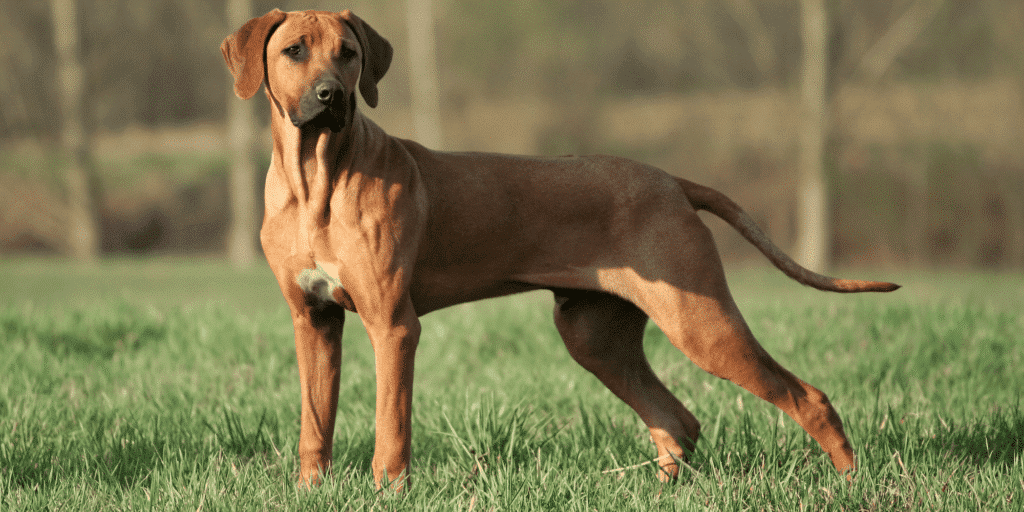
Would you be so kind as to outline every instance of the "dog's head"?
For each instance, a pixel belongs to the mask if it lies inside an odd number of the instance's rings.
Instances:
[[[357,87],[369,107],[376,107],[378,100],[377,84],[389,68],[393,53],[391,45],[365,22],[347,10],[339,13],[312,11],[286,13],[276,9],[249,21],[222,42],[221,49],[225,60],[235,80],[234,91],[242,99],[251,98],[265,81],[268,98],[281,115],[287,115],[293,125],[300,127],[308,125],[339,131],[350,123],[356,107],[355,91]]]

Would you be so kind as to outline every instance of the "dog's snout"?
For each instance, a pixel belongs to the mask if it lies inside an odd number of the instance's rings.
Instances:
[[[317,99],[324,105],[330,105],[336,97],[340,95],[342,87],[340,82],[332,80],[324,80],[316,83],[315,90]]]
[[[325,72],[304,90],[295,108],[289,111],[289,115],[294,126],[300,127],[312,122],[312,126],[320,128],[328,127],[335,132],[340,131],[351,119],[353,112],[346,100],[346,96],[351,90],[346,88],[340,80],[333,73]]]

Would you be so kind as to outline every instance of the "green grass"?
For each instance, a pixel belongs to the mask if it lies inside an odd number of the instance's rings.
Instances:
[[[651,465],[637,466],[654,456],[645,430],[632,412],[568,357],[550,320],[550,297],[541,293],[454,307],[424,317],[414,402],[414,484],[404,497],[374,490],[369,466],[373,450],[374,357],[356,315],[348,316],[333,474],[324,486],[307,492],[297,489],[298,381],[289,317],[272,277],[264,267],[239,272],[216,260],[120,260],[83,268],[58,260],[21,259],[0,262],[0,375],[0,510],[308,510],[312,509],[521,510],[1019,510],[1024,502],[1024,360],[1024,280],[1020,275],[869,273],[864,277],[888,277],[908,286],[892,295],[833,296],[799,287],[769,270],[741,269],[730,273],[733,289],[754,332],[772,354],[795,373],[827,392],[844,420],[862,466],[851,484],[835,473],[824,454],[794,422],[736,386],[703,373],[649,326],[646,348],[656,372],[704,424],[697,451],[675,485],[659,484]]]

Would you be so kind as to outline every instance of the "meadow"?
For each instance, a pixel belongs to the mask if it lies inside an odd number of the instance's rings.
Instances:
[[[861,464],[851,483],[836,472],[818,446],[790,419],[733,384],[707,375],[671,346],[655,326],[648,326],[645,348],[656,372],[703,424],[702,437],[677,483],[662,484],[656,479],[648,433],[634,413],[569,358],[550,320],[551,294],[536,293],[449,308],[424,317],[414,397],[413,484],[406,496],[374,489],[371,474],[374,393],[373,354],[357,316],[347,317],[333,475],[321,488],[297,489],[298,383],[290,316],[265,265],[241,272],[216,259],[166,258],[105,260],[91,267],[38,258],[0,260],[0,510],[380,510],[1019,510],[1024,508],[1024,313],[1024,275],[846,270],[836,274],[897,281],[906,287],[890,295],[832,295],[803,288],[768,267],[727,268],[732,289],[752,329],[771,354],[800,377],[827,392],[842,417]]]

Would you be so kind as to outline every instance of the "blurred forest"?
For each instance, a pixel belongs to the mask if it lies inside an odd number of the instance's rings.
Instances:
[[[800,64],[800,2],[796,0],[521,0],[515,1],[433,0],[442,133],[438,149],[554,154],[599,152],[631,157],[718,188],[744,206],[784,249],[795,243]],[[1024,269],[1024,0],[827,0],[828,26],[826,173],[829,197],[829,258],[837,265],[898,265]],[[85,125],[95,171],[102,253],[224,253],[230,215],[227,105],[235,99],[218,44],[231,31],[224,0],[78,0]],[[67,253],[67,194],[62,173],[69,156],[60,151],[61,100],[52,13],[45,1],[0,0],[0,253]],[[395,61],[382,83],[379,108],[359,107],[392,135],[414,138],[406,2],[252,1],[256,15],[271,9],[351,9],[395,45]],[[749,259],[757,254],[716,220],[710,222],[724,255]],[[269,159],[266,100],[256,97],[261,173]]]

